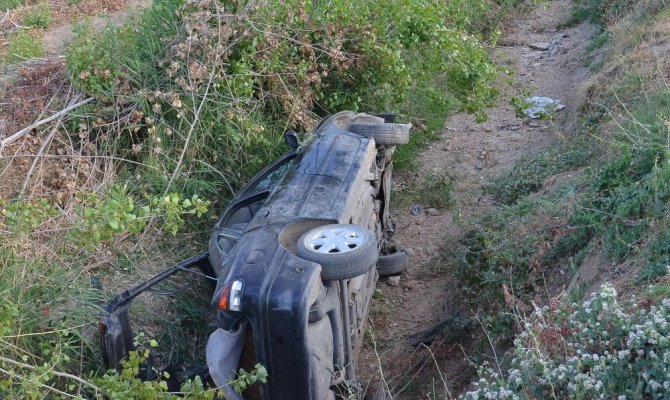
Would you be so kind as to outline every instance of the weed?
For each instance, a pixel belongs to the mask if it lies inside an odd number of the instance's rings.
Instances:
[[[554,247],[572,232],[566,225],[565,205],[561,199],[527,196],[510,206],[502,206],[483,218],[478,227],[465,237],[462,243],[463,247],[459,254],[461,263],[458,273],[465,285],[464,290],[476,293],[479,302],[487,303],[490,307],[503,305],[503,293],[500,288],[506,284],[515,295],[524,300],[529,300],[537,293],[541,293],[544,286],[543,275],[551,270],[554,260],[569,256],[569,252],[555,252]]]
[[[35,37],[28,32],[20,32],[9,37],[6,55],[3,60],[7,63],[15,63],[27,60],[28,59],[41,57],[45,51],[40,39]]]
[[[421,201],[426,207],[441,208],[449,208],[453,203],[453,197],[454,183],[453,179],[446,170],[444,170],[438,173],[424,176],[421,184],[418,190],[418,194]]]
[[[47,28],[50,26],[52,17],[49,3],[44,2],[31,7],[27,9],[23,12],[21,21],[23,25],[30,27],[39,28]]]
[[[393,2],[381,6],[373,2],[332,2],[326,7],[320,3],[282,2],[256,10],[243,18],[230,22],[235,29],[219,26],[219,3],[211,1],[186,6],[177,1],[160,3],[144,11],[134,25],[95,36],[82,29],[67,55],[68,70],[74,83],[89,94],[115,100],[129,106],[122,129],[127,131],[114,151],[141,157],[157,169],[142,185],[153,187],[168,184],[190,192],[193,186],[209,186],[213,197],[220,191],[208,182],[218,182],[236,188],[281,151],[277,139],[286,127],[309,128],[318,116],[340,109],[397,109],[410,94],[418,97],[423,91],[411,91],[438,76],[449,90],[447,95],[436,90],[424,102],[434,101],[443,119],[446,107],[445,96],[456,98],[450,105],[483,117],[483,109],[492,103],[497,94],[491,85],[498,69],[488,61],[485,46],[469,33],[471,16],[437,2],[407,10],[404,2]],[[445,20],[453,21],[460,30],[441,29]],[[429,41],[440,48],[429,51],[421,44]],[[101,113],[94,118],[112,119],[118,116]],[[408,20],[396,21],[398,15],[413,15]],[[426,143],[420,134],[412,143]],[[439,130],[431,128],[430,136]]]
[[[585,49],[587,52],[591,52],[601,48],[611,43],[611,32],[606,31],[599,34],[587,45]]]

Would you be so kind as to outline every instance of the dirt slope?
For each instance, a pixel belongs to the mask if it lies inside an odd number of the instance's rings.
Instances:
[[[393,287],[381,282],[379,295],[370,319],[384,376],[393,394],[405,389],[397,398],[425,398],[434,384],[438,393],[444,392],[443,377],[454,396],[473,377],[474,368],[463,358],[468,352],[467,344],[453,345],[442,342],[434,360],[426,350],[414,351],[407,344],[406,336],[422,330],[454,313],[471,314],[452,271],[451,251],[470,227],[493,205],[493,200],[483,196],[483,187],[491,178],[505,173],[523,156],[540,151],[572,130],[574,114],[581,104],[580,86],[590,75],[579,59],[596,28],[587,24],[561,29],[556,29],[565,19],[570,8],[570,0],[559,0],[540,3],[533,10],[519,17],[515,25],[508,28],[494,56],[502,63],[509,63],[516,74],[517,86],[531,89],[531,94],[558,99],[568,106],[557,115],[556,122],[516,118],[512,108],[505,99],[488,113],[490,119],[485,124],[476,124],[471,116],[460,114],[450,117],[443,131],[442,139],[431,146],[421,157],[420,177],[446,171],[455,181],[455,206],[449,210],[440,210],[438,215],[429,216],[424,212],[415,217],[408,209],[397,209],[394,213],[397,223],[396,243],[412,250],[410,269],[401,278],[399,286]],[[379,375],[379,362],[369,339],[360,357],[358,366],[365,378],[375,380]],[[434,373],[434,364],[439,365],[444,377]],[[396,177],[395,185],[403,185],[403,175]],[[513,88],[505,88],[508,96],[513,92]],[[446,261],[436,262],[446,256]]]

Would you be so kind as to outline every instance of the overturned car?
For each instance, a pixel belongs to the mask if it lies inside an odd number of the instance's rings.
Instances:
[[[216,328],[206,343],[207,377],[223,390],[227,399],[335,399],[344,386],[356,382],[355,357],[361,345],[368,311],[378,276],[401,273],[407,265],[407,253],[393,250],[389,240],[394,230],[389,214],[393,152],[396,145],[407,143],[411,125],[394,123],[392,115],[376,116],[342,111],[319,122],[309,143],[300,147],[294,134],[287,134],[286,139],[292,149],[260,172],[237,194],[215,226],[210,239],[208,252],[184,261],[106,303],[100,319],[101,344],[107,366],[115,368],[134,346],[129,313],[133,300],[176,273],[192,272],[209,277],[213,288],[212,304],[216,311]],[[250,370],[257,363],[263,364],[269,374],[267,382],[239,395],[227,385],[241,367]]]

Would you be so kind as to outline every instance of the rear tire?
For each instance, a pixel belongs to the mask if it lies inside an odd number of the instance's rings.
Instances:
[[[296,252],[299,257],[320,264],[322,268],[321,276],[324,281],[336,281],[353,278],[367,273],[376,263],[379,256],[375,236],[369,231],[356,225],[336,224],[331,224],[312,229],[304,234],[298,241],[296,247]]]
[[[396,275],[406,270],[409,264],[409,257],[405,249],[399,249],[392,253],[387,255],[380,256],[377,262],[377,270],[382,278],[383,277],[394,275]]]

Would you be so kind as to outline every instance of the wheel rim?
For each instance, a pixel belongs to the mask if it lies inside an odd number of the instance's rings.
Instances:
[[[324,228],[306,238],[305,245],[312,251],[323,254],[339,254],[349,252],[359,247],[364,243],[365,239],[364,233],[358,230],[348,227],[344,228]]]

